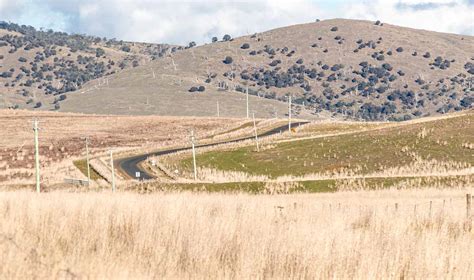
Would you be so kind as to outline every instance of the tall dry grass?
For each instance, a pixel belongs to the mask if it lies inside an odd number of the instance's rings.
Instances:
[[[77,193],[55,192],[38,195],[30,192],[0,192],[0,278],[150,278],[356,278],[360,279],[443,278],[468,279],[474,275],[474,230],[466,218],[465,192],[474,192],[473,188],[450,190],[429,189],[421,190],[391,190],[367,192],[343,192],[331,194],[311,194],[266,196],[177,193],[142,195],[127,193]]]

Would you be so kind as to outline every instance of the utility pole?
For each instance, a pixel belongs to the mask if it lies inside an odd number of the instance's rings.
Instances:
[[[41,189],[40,188],[40,170],[39,153],[39,149],[38,130],[39,130],[38,125],[38,121],[36,118],[33,123],[34,136],[35,144],[35,158],[36,178],[36,189],[37,193],[40,193]]]
[[[289,99],[288,112],[288,123],[289,131],[291,134],[291,103],[292,105],[291,95],[289,95]]]
[[[113,163],[113,152],[114,151],[110,150],[110,161],[112,177],[112,191],[114,192],[116,191],[115,180],[114,161]]]
[[[248,120],[249,117],[249,95],[248,84],[246,87],[246,116]]]
[[[88,185],[90,186],[90,182],[91,178],[90,173],[90,169],[89,154],[89,150],[88,146],[89,142],[89,137],[86,137],[85,139],[86,155],[87,172],[88,181]]]
[[[258,137],[256,124],[255,117],[255,113],[253,113],[253,120],[254,128],[255,138],[256,142],[257,152],[259,152],[259,146]]]
[[[195,145],[195,141],[194,130],[191,130],[191,140],[192,148],[193,160],[194,176],[194,180],[197,180],[197,171],[196,162]]]
[[[217,117],[220,117],[220,110],[219,105],[219,101],[217,101]]]

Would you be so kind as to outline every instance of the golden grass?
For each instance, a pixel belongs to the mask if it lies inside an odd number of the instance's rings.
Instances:
[[[474,232],[471,221],[466,220],[465,194],[474,192],[473,187],[466,189],[389,190],[366,192],[343,192],[330,194],[256,195],[195,194],[191,193],[161,193],[146,195],[127,193],[77,193],[55,192],[38,195],[27,191],[0,192],[0,278],[199,278],[349,278],[362,279],[439,278],[470,279],[474,273]]]
[[[92,157],[99,156],[111,149],[117,152],[129,152],[133,150],[155,150],[167,146],[186,145],[190,142],[188,137],[190,130],[194,129],[199,137],[209,137],[240,126],[247,121],[240,119],[181,117],[136,116],[87,115],[67,113],[0,110],[0,184],[32,183],[34,179],[34,155],[32,123],[33,118],[38,118],[40,122],[39,142],[40,148],[40,160],[42,167],[42,182],[49,183],[55,183],[62,182],[66,177],[85,178],[80,172],[61,171],[65,166],[70,167],[73,160],[83,160],[85,156],[85,142],[83,137],[88,136],[90,140],[90,152]]]

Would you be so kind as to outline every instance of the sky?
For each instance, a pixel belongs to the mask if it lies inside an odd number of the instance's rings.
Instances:
[[[191,41],[202,44],[210,41],[213,36],[220,38],[226,33],[234,37],[260,32],[279,27],[302,23],[312,22],[318,19],[342,18],[376,20],[397,25],[422,29],[468,35],[474,35],[474,0],[334,0],[330,1],[316,0],[194,0],[181,1],[163,0],[0,0],[0,21],[12,22],[46,29],[133,41],[176,44],[184,45]]]

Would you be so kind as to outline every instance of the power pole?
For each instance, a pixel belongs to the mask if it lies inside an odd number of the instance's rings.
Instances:
[[[217,117],[220,117],[220,110],[219,105],[219,101],[217,101]]]
[[[256,142],[257,152],[259,152],[259,146],[258,137],[256,124],[255,117],[255,113],[253,113],[253,120],[254,128],[255,138]]]
[[[90,186],[90,182],[91,178],[90,173],[90,169],[89,154],[89,150],[88,146],[89,142],[89,137],[86,137],[85,139],[86,155],[87,172],[88,181],[88,185]]]
[[[291,99],[291,95],[289,95],[289,99],[288,112],[288,123],[289,131],[291,134],[291,106],[292,102]]]
[[[111,166],[112,180],[112,191],[114,192],[116,191],[115,180],[114,161],[113,163],[113,152],[114,151],[110,150],[110,162]]]
[[[35,144],[35,158],[36,178],[36,189],[37,193],[40,193],[41,189],[40,188],[40,170],[39,153],[39,149],[38,130],[39,130],[38,125],[38,121],[36,118],[33,123],[34,136]]]
[[[248,120],[249,117],[249,95],[248,84],[246,87],[246,116]]]
[[[195,145],[195,141],[194,130],[191,130],[191,140],[192,148],[193,160],[194,176],[194,180],[197,180],[197,171],[196,162]]]

